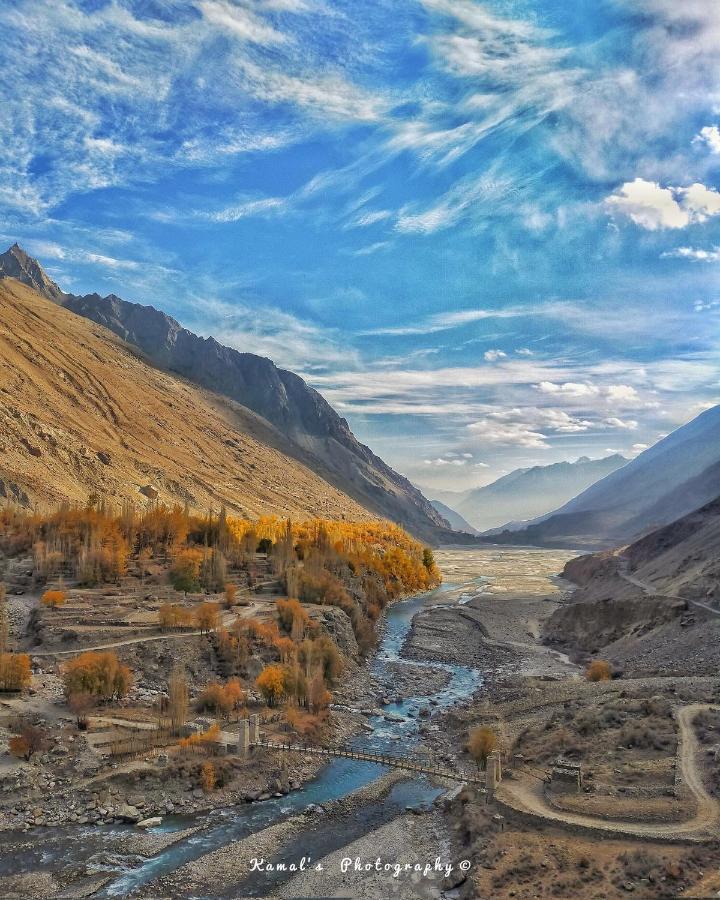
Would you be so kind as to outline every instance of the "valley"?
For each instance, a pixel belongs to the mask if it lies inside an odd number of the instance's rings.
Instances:
[[[481,725],[490,729],[503,749],[503,777],[490,804],[483,791],[457,781],[419,777],[366,762],[337,759],[326,764],[309,755],[253,750],[249,762],[237,761],[234,782],[209,794],[198,790],[176,795],[153,759],[140,757],[108,772],[87,773],[74,787],[90,806],[73,824],[34,822],[25,815],[1,835],[0,887],[5,894],[96,896],[388,896],[387,872],[344,870],[343,860],[381,857],[411,870],[390,881],[394,897],[559,895],[584,898],[624,896],[630,888],[639,897],[678,896],[685,889],[720,890],[712,880],[718,857],[718,789],[707,749],[720,739],[720,680],[715,672],[671,677],[625,674],[613,680],[589,681],[585,676],[587,661],[540,642],[550,620],[568,605],[574,585],[558,576],[574,553],[526,548],[487,547],[477,550],[449,547],[435,554],[445,578],[441,587],[392,603],[380,620],[380,645],[366,660],[352,661],[334,688],[324,740],[359,748],[412,752],[463,773],[474,765],[465,748],[469,731]],[[165,666],[174,640],[201,661],[212,635],[154,635],[151,630],[125,639],[145,644],[142,656],[129,656],[151,694],[162,687],[154,671]],[[137,826],[119,820],[104,823],[92,803],[112,805],[118,786],[127,800],[142,801],[142,816],[160,815],[138,840]],[[258,570],[256,587],[237,610],[240,617],[272,617],[278,590],[271,577]],[[554,783],[553,768],[558,755],[582,763],[584,789],[580,792]],[[39,716],[57,706],[44,673],[28,702]],[[133,704],[92,725],[86,741],[119,717],[128,727]],[[411,866],[440,857],[452,870],[419,875]],[[78,651],[58,647],[32,659],[43,667]],[[74,626],[73,643],[104,645],[112,635],[105,629],[103,640]],[[306,856],[323,869],[289,873],[282,865]],[[262,780],[277,778],[280,791],[261,794]],[[273,715],[262,715],[263,733],[273,734]],[[67,861],[67,849],[78,832],[82,837]],[[253,871],[252,858],[264,858],[264,871]],[[134,630],[149,627],[137,621],[127,626]]]

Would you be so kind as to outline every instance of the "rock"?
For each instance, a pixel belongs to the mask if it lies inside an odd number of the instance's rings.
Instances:
[[[137,822],[136,828],[145,829],[159,826],[162,822],[162,817],[156,816]]]
[[[117,812],[117,816],[126,821],[133,823],[135,823],[141,820],[141,816],[137,808],[126,803],[121,805]]]

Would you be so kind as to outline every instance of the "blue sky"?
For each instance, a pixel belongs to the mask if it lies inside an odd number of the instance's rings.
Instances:
[[[113,293],[162,308],[193,329],[300,372],[346,417],[358,436],[427,491],[482,484],[517,466],[639,450],[720,398],[717,349],[720,302],[720,5],[712,0],[358,0],[6,0],[0,6],[0,237],[32,251],[67,291]]]

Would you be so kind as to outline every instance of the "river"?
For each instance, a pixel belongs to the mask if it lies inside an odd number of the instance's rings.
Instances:
[[[372,763],[337,758],[322,769],[316,778],[292,794],[263,802],[217,811],[190,819],[167,819],[155,832],[181,831],[191,826],[201,826],[194,834],[181,838],[151,858],[122,855],[112,847],[128,831],[118,826],[83,827],[36,830],[25,836],[41,838],[26,843],[27,851],[9,858],[5,853],[0,863],[0,875],[22,872],[54,872],[70,867],[90,873],[112,872],[114,877],[94,896],[110,898],[130,895],[159,877],[173,872],[184,864],[281,821],[310,807],[342,798],[379,778],[387,769]],[[435,590],[398,602],[388,609],[382,639],[370,666],[373,674],[389,695],[393,696],[393,671],[399,663],[445,670],[450,676],[445,686],[431,695],[417,695],[385,706],[382,712],[394,714],[392,720],[377,715],[368,720],[374,731],[354,738],[355,746],[378,750],[410,749],[419,743],[419,727],[428,721],[420,716],[420,710],[432,702],[433,714],[468,700],[482,684],[484,672],[467,666],[404,659],[401,652],[417,612],[436,605],[463,604],[477,591],[483,591],[495,576],[491,571],[478,576],[476,564],[467,569],[468,557],[479,553],[447,554],[449,576],[459,580],[447,581]],[[395,784],[384,799],[362,810],[350,833],[333,834],[332,827],[315,834],[314,843],[325,853],[343,846],[355,837],[368,832],[411,806],[431,803],[444,790],[423,776],[411,776]],[[217,896],[261,896],[269,887],[267,874],[251,876],[238,884],[230,895],[224,891]],[[511,557],[521,551],[503,550],[496,558],[503,562],[497,568],[501,578]],[[293,858],[293,840],[284,847],[281,855]],[[8,836],[4,834],[0,840],[0,850]],[[302,841],[307,853],[308,839]]]

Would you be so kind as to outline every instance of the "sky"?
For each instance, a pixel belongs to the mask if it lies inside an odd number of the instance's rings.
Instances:
[[[363,441],[426,491],[465,490],[522,466],[640,451],[720,399],[720,4],[711,0],[205,0],[2,0],[0,12],[0,241],[22,243],[66,291],[111,293],[163,309],[193,330],[296,371],[325,395]]]

